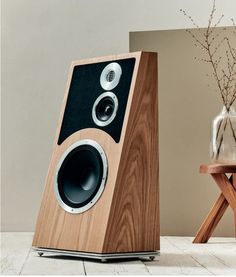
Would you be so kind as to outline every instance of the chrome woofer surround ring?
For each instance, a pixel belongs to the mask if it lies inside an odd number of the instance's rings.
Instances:
[[[89,139],[84,139],[76,142],[69,147],[62,155],[57,165],[54,180],[54,190],[56,198],[60,206],[67,212],[75,214],[82,213],[89,209],[97,202],[101,195],[104,190],[108,174],[108,163],[106,155],[102,147],[96,141]],[[93,198],[90,202],[83,206],[78,208],[74,208],[66,204],[62,199],[59,192],[58,187],[58,174],[61,167],[64,161],[70,152],[72,151],[79,146],[83,146],[81,145],[89,145],[93,147],[99,152],[102,162],[103,172],[101,181],[100,186],[98,190]]]
[[[116,116],[118,108],[118,100],[115,94],[114,93],[109,91],[110,92],[105,92],[100,95],[99,96],[95,101],[92,110],[92,117],[95,124],[102,127],[105,126],[109,125],[112,122]],[[106,97],[111,97],[114,103],[114,109],[112,114],[108,120],[104,121],[102,121],[98,119],[96,113],[96,109],[100,101]]]
[[[110,63],[103,69],[103,70],[100,77],[100,84],[103,89],[107,91],[111,90],[117,86],[120,80],[121,74],[122,76],[122,71],[121,67],[118,63],[114,62]],[[107,76],[112,72],[114,74],[114,78],[110,81],[107,80]]]

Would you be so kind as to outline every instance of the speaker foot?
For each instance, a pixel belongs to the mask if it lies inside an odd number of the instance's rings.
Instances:
[[[138,252],[114,253],[104,254],[103,254],[87,252],[71,251],[67,250],[62,250],[47,248],[42,248],[32,247],[32,250],[37,251],[40,257],[44,254],[63,255],[76,257],[83,258],[97,259],[101,261],[101,262],[105,262],[109,260],[119,259],[134,258],[138,258],[136,259],[147,257],[145,258],[149,257],[150,260],[154,260],[154,258],[160,255],[159,251]]]

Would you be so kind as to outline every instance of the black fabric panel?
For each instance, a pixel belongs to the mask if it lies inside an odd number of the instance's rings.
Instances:
[[[111,91],[117,96],[119,105],[117,114],[114,120],[109,125],[102,127],[96,125],[92,118],[92,108],[95,101],[100,94],[104,92],[104,91],[100,84],[100,76],[102,71],[107,64],[111,63],[112,61],[93,64],[81,65],[75,67],[73,73],[64,115],[61,129],[58,141],[59,145],[68,137],[77,131],[87,128],[96,128],[101,129],[108,133],[113,138],[115,142],[119,142],[123,124],[124,117],[132,78],[135,61],[135,58],[128,58],[130,59],[116,60],[115,62],[119,63],[122,69],[122,73],[119,84]]]

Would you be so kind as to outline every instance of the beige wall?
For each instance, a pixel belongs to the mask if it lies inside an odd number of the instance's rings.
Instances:
[[[196,17],[201,26],[205,26],[207,22],[211,1],[199,0],[181,0],[177,1],[167,0],[121,0],[117,1],[103,0],[96,1],[92,0],[2,0],[2,114],[2,204],[2,230],[9,231],[33,231],[51,153],[54,136],[69,65],[72,60],[129,51],[129,31],[137,31],[184,28],[191,25],[179,12],[179,8],[185,8]],[[184,224],[179,220],[186,211],[191,211],[190,206],[193,202],[197,202],[203,195],[197,195],[197,186],[190,185],[187,192],[178,193],[178,197],[166,210],[162,208],[162,229],[164,234],[192,234],[193,229],[199,224],[201,216],[209,207],[200,205],[196,220],[193,227],[193,221]],[[234,16],[236,5],[234,0],[218,1],[219,11],[227,14],[229,18]],[[178,149],[169,156],[163,157],[164,149],[162,145],[162,193],[171,188],[170,195],[173,194],[172,188],[166,185],[164,166],[167,158],[177,157]],[[187,202],[187,209],[178,209],[181,213],[175,214],[176,208],[187,193],[192,197]],[[170,110],[169,115],[171,119],[175,110],[182,108],[183,103],[179,101],[175,108]],[[207,185],[206,194],[213,198],[211,186]],[[175,190],[181,179],[179,171],[176,178]],[[162,111],[172,105],[163,102]],[[199,155],[198,160],[193,159],[197,164],[205,158]],[[203,176],[199,181],[198,186],[203,186]],[[221,25],[228,25],[226,17]],[[169,154],[170,145],[166,144],[167,150]],[[214,111],[208,115],[210,119]],[[195,170],[196,178],[200,178]],[[181,125],[179,131],[185,126]],[[196,194],[194,199],[194,190]]]
[[[162,234],[179,235],[193,235],[196,231],[213,202],[217,197],[219,190],[209,176],[198,174],[199,164],[209,162],[209,154],[210,128],[211,120],[220,112],[222,105],[220,97],[213,79],[205,77],[207,73],[211,75],[211,67],[207,64],[200,62],[194,60],[194,57],[204,58],[202,51],[195,47],[191,38],[185,30],[168,31],[136,32],[130,34],[130,51],[142,50],[158,52],[159,58],[159,103],[160,125],[160,173],[161,195],[161,223]],[[229,210],[216,230],[215,235],[233,236],[234,232],[232,211]],[[232,45],[236,45],[236,37],[232,35],[233,28],[227,28],[227,32],[232,40]],[[218,54],[224,57],[224,48]],[[199,31],[193,30],[194,34],[199,36]],[[201,29],[202,34],[205,29]]]

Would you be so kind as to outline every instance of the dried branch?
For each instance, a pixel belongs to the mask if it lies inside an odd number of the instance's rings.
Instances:
[[[195,59],[206,63],[211,64],[212,70],[212,76],[216,81],[219,93],[220,93],[223,103],[228,111],[236,99],[236,50],[232,45],[229,38],[225,34],[226,28],[222,28],[219,32],[217,28],[224,16],[223,13],[214,24],[213,23],[216,11],[216,0],[213,0],[213,5],[210,14],[206,30],[203,35],[203,38],[198,38],[192,30],[187,29],[186,31],[190,34],[194,41],[194,45],[204,51],[206,58]],[[200,31],[200,27],[194,20],[184,9],[179,10],[187,17],[196,28]],[[225,55],[219,57],[218,53],[222,48],[226,49],[225,51]],[[233,27],[234,27],[233,32],[236,36],[236,27],[234,19],[231,19]]]
[[[234,28],[234,32],[233,30],[234,35],[236,35],[236,27],[235,22],[233,18],[231,18],[232,24]]]

